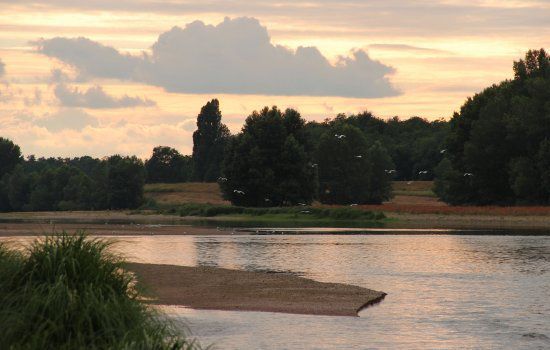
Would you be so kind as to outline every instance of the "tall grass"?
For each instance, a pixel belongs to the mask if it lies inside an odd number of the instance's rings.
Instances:
[[[342,220],[379,220],[385,218],[384,214],[380,212],[375,212],[347,207],[312,207],[308,206],[290,207],[271,207],[267,208],[247,207],[224,205],[196,204],[185,204],[180,206],[169,208],[168,212],[182,216],[192,216],[209,217],[229,215],[247,215],[252,216],[275,215],[290,215],[296,218],[300,218]]]
[[[140,301],[134,287],[134,277],[123,269],[124,263],[121,259],[107,252],[108,242],[88,238],[82,233],[72,235],[64,234],[49,236],[37,241],[25,252],[19,253],[0,245],[0,348],[5,349],[167,349],[197,349],[197,345],[186,340],[166,318]]]

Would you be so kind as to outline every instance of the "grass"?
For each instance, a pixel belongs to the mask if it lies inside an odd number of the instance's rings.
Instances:
[[[146,199],[151,199],[160,204],[170,204],[199,203],[226,204],[229,203],[223,199],[219,187],[217,183],[160,183],[158,184],[146,184],[144,190]]]
[[[0,343],[4,349],[167,349],[198,349],[197,345],[189,341],[162,315],[140,301],[133,276],[124,270],[124,260],[108,253],[109,242],[87,238],[82,232],[72,236],[64,233],[38,240],[24,252],[10,250],[0,245],[0,324],[2,328],[0,335]]]
[[[226,205],[196,204],[189,203],[178,206],[167,207],[159,211],[163,213],[174,214],[187,217],[190,216],[211,218],[213,217],[230,218],[242,220],[247,218],[256,220],[267,221],[295,221],[300,220],[304,221],[315,220],[320,220],[377,221],[385,218],[384,214],[379,212],[374,212],[347,207],[312,207],[308,206],[290,207],[255,208]]]
[[[392,184],[393,194],[397,196],[411,196],[432,197],[436,197],[435,193],[432,191],[433,185],[433,181],[394,181]]]

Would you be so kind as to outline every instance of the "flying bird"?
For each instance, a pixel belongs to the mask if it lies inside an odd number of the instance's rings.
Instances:
[[[227,181],[227,178],[223,177],[219,177],[218,180],[218,181],[222,181],[223,182]]]
[[[362,155],[356,155],[355,158],[362,158]]]
[[[419,175],[423,174],[427,174],[429,172],[427,170],[423,170],[418,172]]]
[[[233,192],[239,194],[244,195],[245,193],[245,192],[238,190],[233,190]]]
[[[343,134],[340,134],[339,136],[339,134],[335,134],[334,136],[339,139],[340,139],[347,137]]]
[[[395,169],[387,170],[386,168],[385,172],[389,174],[397,173],[396,172],[396,170]]]
[[[471,173],[464,173],[465,174],[462,176],[466,177],[470,177],[474,175]]]
[[[351,206],[354,207],[352,206],[356,206],[359,204],[354,203],[349,205]]]
[[[447,150],[445,149],[443,149],[439,152],[442,154],[446,153]]]

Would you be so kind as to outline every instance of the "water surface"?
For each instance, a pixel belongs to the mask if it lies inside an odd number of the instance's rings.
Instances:
[[[361,312],[360,317],[313,316],[252,312],[206,311],[181,308],[168,308],[175,318],[185,319],[195,335],[205,344],[214,344],[220,349],[358,349],[381,348],[385,349],[466,348],[550,349],[550,236],[503,236],[439,235],[302,235],[222,236],[155,236],[121,237],[117,249],[132,260],[153,263],[218,266],[227,268],[295,274],[321,281],[347,283],[383,291],[389,294],[382,303]]]

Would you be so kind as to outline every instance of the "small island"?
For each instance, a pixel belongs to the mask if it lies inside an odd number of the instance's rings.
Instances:
[[[359,311],[384,299],[386,293],[372,290],[362,287],[338,283],[325,283],[288,274],[261,272],[254,272],[202,266],[198,267],[152,264],[127,263],[127,268],[136,274],[139,282],[144,286],[151,303],[165,305],[180,305],[198,309],[207,309],[241,311],[256,311],[335,316],[358,316]]]

